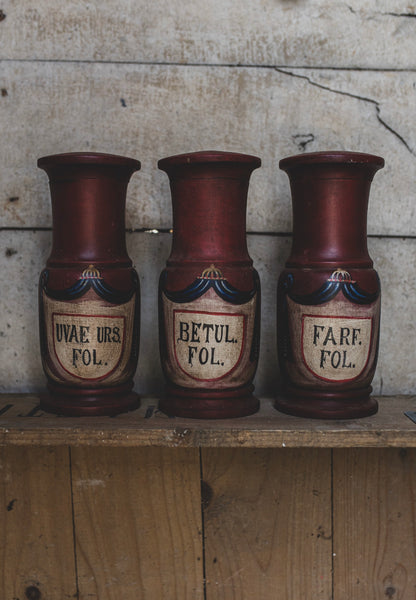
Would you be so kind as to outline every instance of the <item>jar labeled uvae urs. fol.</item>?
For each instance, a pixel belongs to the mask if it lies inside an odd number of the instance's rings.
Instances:
[[[371,395],[371,384],[375,371],[378,353],[380,318],[380,283],[367,249],[367,210],[370,187],[374,174],[385,164],[382,158],[366,154],[334,151],[299,155],[281,160],[280,167],[289,175],[293,205],[293,237],[291,254],[279,279],[278,290],[278,354],[283,383],[282,392],[276,400],[276,409],[300,416],[323,418],[351,418],[371,415],[377,411],[377,402]]]
[[[140,168],[140,163],[133,159],[100,153],[71,153],[44,157],[38,160],[38,166],[48,172],[52,202],[53,232],[52,250],[40,278],[39,295],[40,335],[42,361],[48,384],[48,393],[42,396],[41,405],[45,410],[68,415],[112,415],[138,407],[138,395],[132,392],[134,375],[138,358],[140,318],[140,296],[138,276],[126,251],[125,238],[125,203],[127,186],[132,173]]]
[[[205,151],[170,157],[159,161],[159,167],[169,175],[173,208],[173,237],[171,253],[160,279],[159,302],[159,322],[161,362],[167,382],[166,393],[160,404],[161,409],[168,414],[200,418],[222,418],[242,416],[255,412],[259,402],[253,395],[253,378],[257,367],[260,325],[260,290],[259,279],[248,253],[246,239],[246,203],[250,174],[262,164],[259,158],[242,154],[214,151]]]

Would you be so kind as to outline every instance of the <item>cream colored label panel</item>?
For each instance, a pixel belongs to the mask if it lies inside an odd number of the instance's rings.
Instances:
[[[50,360],[46,361],[44,366],[49,376],[57,382],[91,382],[104,380],[108,383],[120,383],[124,379],[132,348],[135,308],[135,295],[125,304],[115,305],[97,298],[93,290],[81,301],[58,301],[50,298],[43,294],[43,302],[46,338]]]
[[[315,375],[324,380],[337,382],[348,381],[356,378],[364,371],[369,359],[372,334],[372,325],[373,321],[371,317],[364,317],[360,318],[340,316],[322,316],[303,314],[302,319],[302,355],[307,368]]]
[[[82,315],[67,313],[53,312],[52,317],[53,343],[55,355],[62,368],[70,374],[81,379],[97,380],[106,377],[116,368],[120,361],[125,343],[125,317],[121,316],[93,315],[88,314]]]
[[[174,310],[174,341],[175,357],[180,368],[188,375],[194,379],[202,381],[219,379],[231,372],[238,364],[241,358],[245,336],[246,317],[240,313],[219,313],[201,312],[189,310]]]
[[[255,295],[249,302],[239,305],[234,305],[219,298],[212,288],[200,298],[192,302],[176,303],[163,296],[164,327],[166,347],[166,353],[163,359],[164,370],[169,380],[177,385],[190,388],[224,389],[243,385],[253,377],[257,362],[257,357],[251,358],[257,297]]]

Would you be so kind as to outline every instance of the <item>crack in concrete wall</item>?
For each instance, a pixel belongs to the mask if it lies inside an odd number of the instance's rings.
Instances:
[[[332,88],[324,85],[311,79],[309,76],[284,69],[279,67],[273,68],[279,73],[307,81],[309,84],[328,92],[337,94],[368,103],[374,106],[376,111],[376,117],[380,124],[403,144],[410,154],[416,157],[416,153],[402,135],[399,133],[384,120],[381,116],[381,108],[380,104],[377,100],[349,92]]]
[[[364,19],[369,20],[377,17],[378,16],[389,16],[401,18],[416,18],[416,13],[406,12],[379,12],[375,11],[373,12],[369,12],[364,9],[359,9],[357,10],[348,4],[346,6],[352,14],[357,15]]]
[[[388,12],[386,13],[382,13],[383,16],[390,16],[402,18],[416,18],[416,14],[412,13],[400,13]]]

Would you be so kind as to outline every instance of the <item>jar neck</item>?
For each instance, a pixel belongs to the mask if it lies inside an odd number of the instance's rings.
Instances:
[[[52,203],[53,229],[52,251],[48,261],[48,266],[81,262],[90,263],[112,263],[132,265],[127,253],[125,239],[125,204],[127,187],[131,171],[119,166],[115,167],[92,165],[75,166],[71,165],[47,168],[50,179],[50,187]]]
[[[200,166],[191,168],[183,167],[169,173],[173,210],[173,234],[172,249],[168,263],[197,262],[202,264],[216,262],[251,264],[246,241],[246,211],[248,187],[251,170],[237,166],[222,168],[212,164],[206,167]]]
[[[368,253],[367,242],[367,217],[368,201],[371,183],[375,170],[372,165],[358,165],[348,166],[338,165],[310,165],[288,170],[291,186],[293,210],[293,237],[291,254],[287,262],[288,266],[308,267],[313,266],[354,266],[358,268],[372,267],[372,261]]]

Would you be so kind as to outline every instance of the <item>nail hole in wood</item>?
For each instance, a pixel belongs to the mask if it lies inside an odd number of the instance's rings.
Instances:
[[[35,586],[30,586],[26,588],[25,593],[27,600],[41,600],[41,593],[37,587]]]

